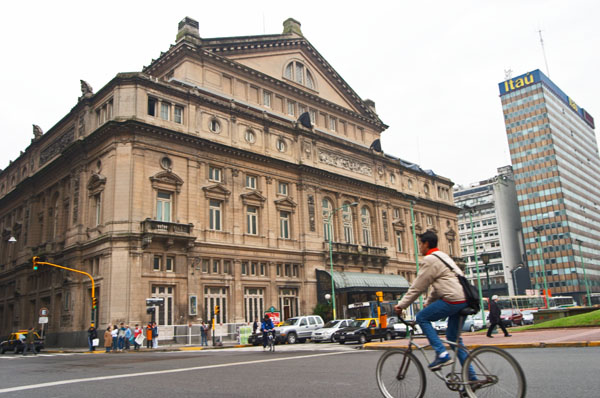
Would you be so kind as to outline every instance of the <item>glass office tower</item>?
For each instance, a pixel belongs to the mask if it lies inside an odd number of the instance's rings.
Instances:
[[[573,296],[579,304],[587,304],[586,292],[600,292],[600,175],[600,160],[594,129],[594,119],[538,69],[500,83],[499,88],[516,186],[528,267],[533,288],[541,290],[546,285],[553,296]]]

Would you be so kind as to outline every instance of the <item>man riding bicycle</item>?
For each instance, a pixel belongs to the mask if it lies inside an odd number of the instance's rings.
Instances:
[[[458,324],[461,317],[460,313],[467,305],[463,289],[456,274],[464,274],[449,256],[437,249],[438,237],[434,232],[429,230],[419,236],[419,251],[424,257],[417,277],[395,309],[398,315],[422,294],[428,291],[425,307],[417,313],[416,320],[436,353],[436,359],[428,366],[432,371],[436,371],[443,367],[454,362],[441,341],[431,323],[438,320],[448,317],[448,324],[446,332],[446,337],[448,341],[456,342],[459,329],[463,326]],[[467,354],[463,349],[459,349],[457,354],[461,364],[466,360]],[[476,380],[474,368],[470,367],[469,372],[470,380]],[[453,271],[445,265],[444,261],[452,267]],[[462,344],[462,337],[458,343]]]
[[[264,318],[261,323],[261,327],[263,346],[263,350],[265,350],[268,343],[269,332],[270,333],[274,330],[274,326],[272,321],[270,317],[267,315],[265,315]]]

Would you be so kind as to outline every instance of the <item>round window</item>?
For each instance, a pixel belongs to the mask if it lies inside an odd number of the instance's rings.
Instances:
[[[245,137],[246,141],[250,143],[255,143],[256,139],[256,135],[255,134],[252,130],[248,129],[247,131],[246,129]]]
[[[279,139],[276,144],[276,146],[277,150],[281,152],[285,152],[286,150],[286,145],[283,139]]]
[[[166,170],[170,170],[172,166],[172,161],[166,156],[162,158],[160,163],[162,168]]]
[[[209,130],[213,132],[214,133],[219,134],[221,130],[221,126],[219,122],[216,118],[214,118],[210,120],[209,125]]]

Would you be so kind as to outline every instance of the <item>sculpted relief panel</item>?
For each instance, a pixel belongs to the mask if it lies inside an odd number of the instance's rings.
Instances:
[[[372,167],[364,163],[359,162],[337,154],[320,150],[319,153],[319,161],[326,164],[331,165],[335,167],[342,168],[350,171],[368,176],[373,176],[373,171]]]

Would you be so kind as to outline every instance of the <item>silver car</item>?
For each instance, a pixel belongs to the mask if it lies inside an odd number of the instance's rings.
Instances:
[[[328,322],[321,328],[317,329],[312,332],[311,339],[312,342],[320,342],[325,341],[332,342],[336,342],[334,335],[335,332],[342,328],[348,327],[352,323],[352,319],[342,319],[338,320],[332,320]]]
[[[323,327],[324,323],[321,317],[317,315],[312,315],[308,316],[300,316],[287,319],[280,326],[275,327],[276,337],[279,342],[286,342],[290,344],[294,344],[297,342],[304,342],[311,337],[313,330]]]

